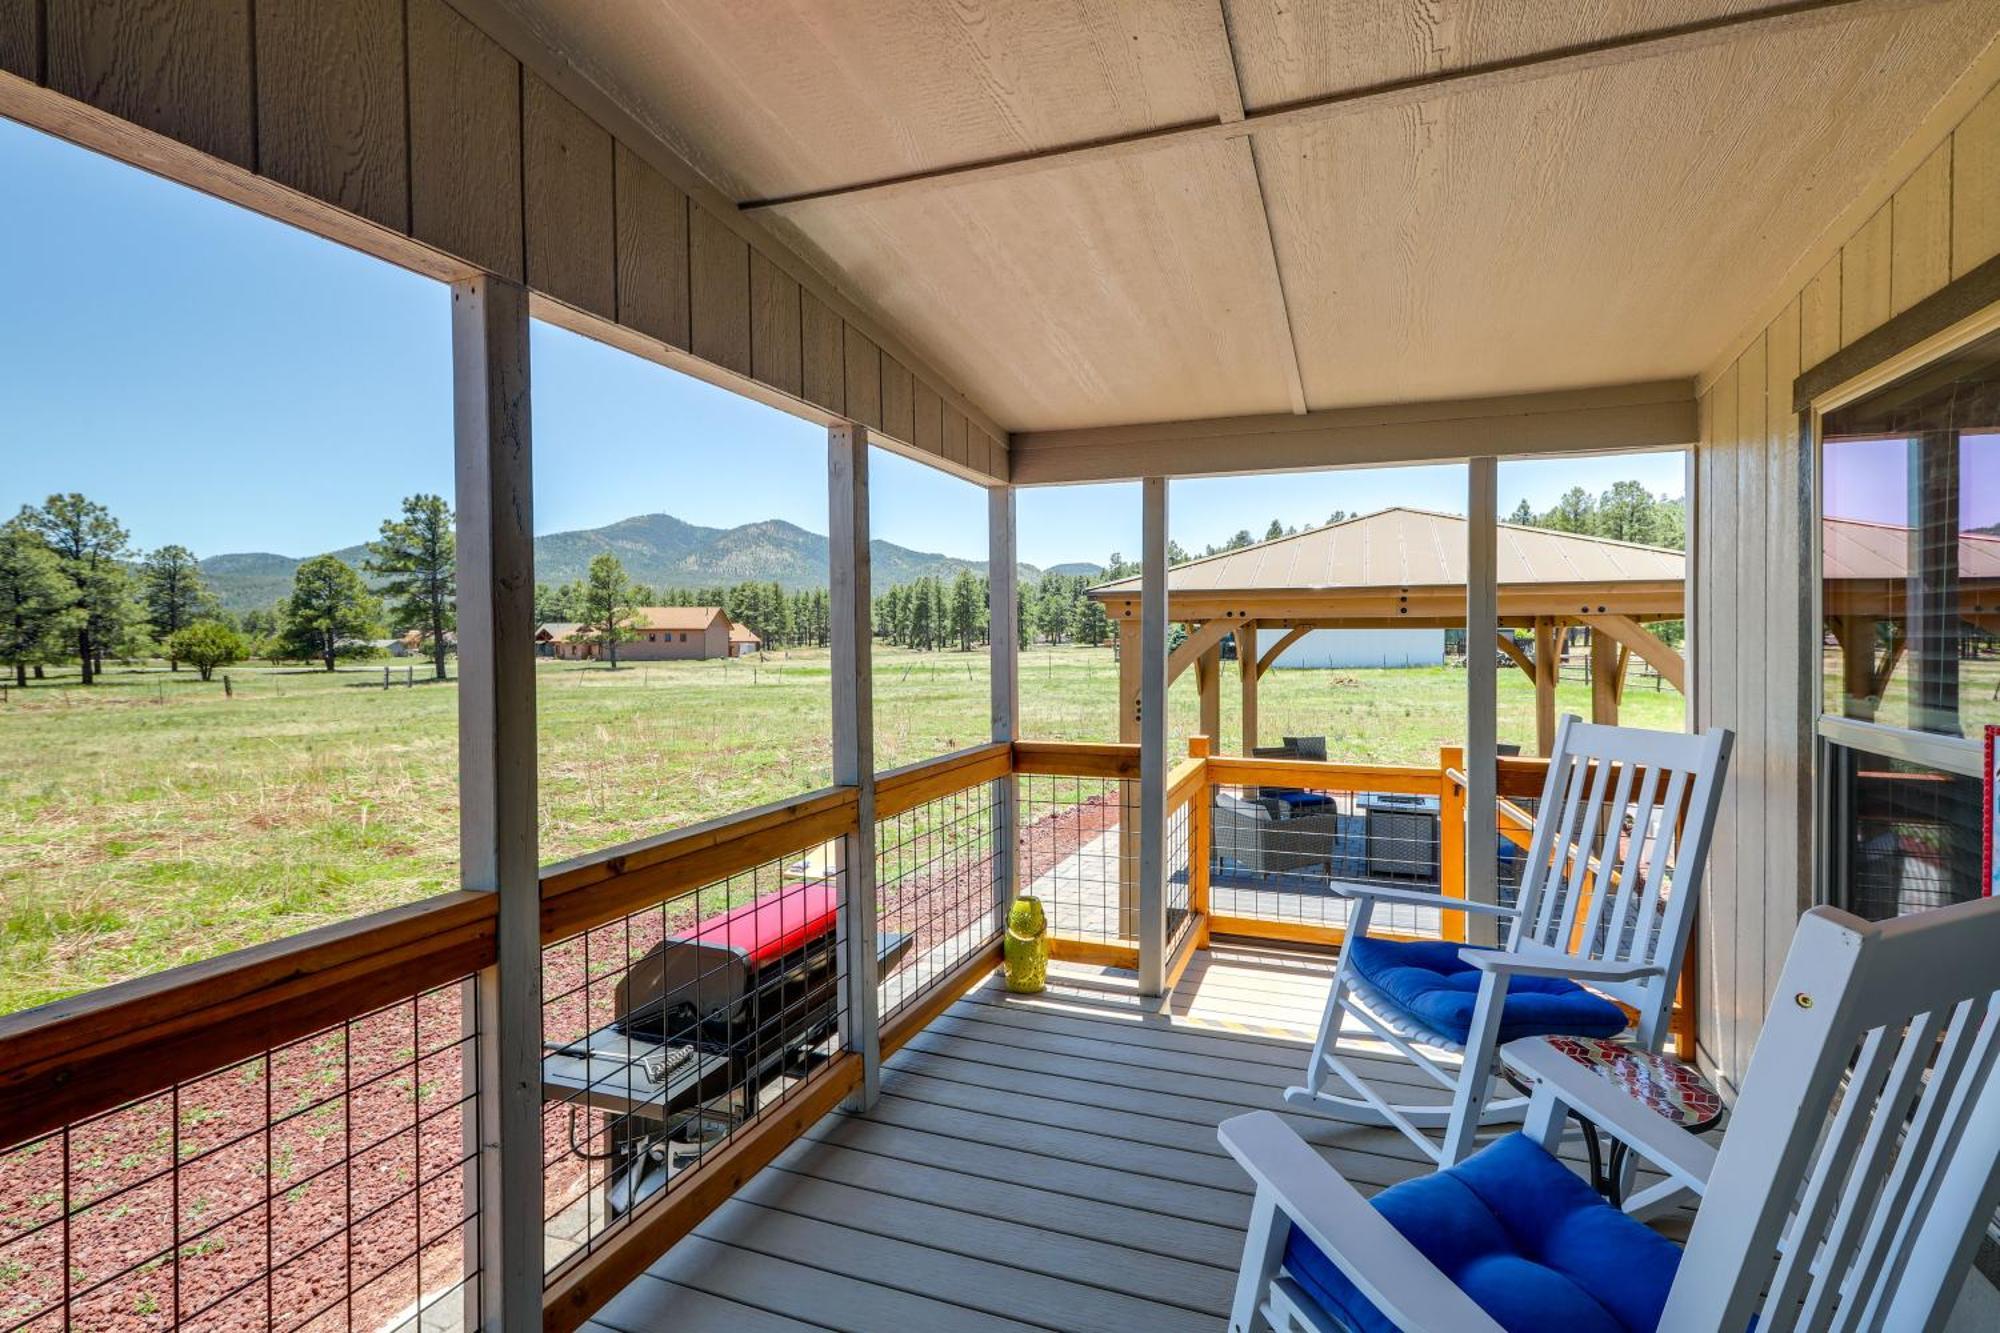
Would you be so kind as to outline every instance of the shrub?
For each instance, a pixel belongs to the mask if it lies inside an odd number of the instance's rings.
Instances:
[[[211,680],[215,668],[242,660],[248,655],[249,645],[237,631],[218,621],[205,619],[196,621],[174,633],[169,639],[169,655],[196,667],[203,681]]]

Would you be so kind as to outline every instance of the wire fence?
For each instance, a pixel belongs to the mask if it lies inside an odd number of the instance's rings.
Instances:
[[[1051,935],[1060,938],[1105,943],[1136,942],[1137,840],[1122,837],[1123,828],[1138,821],[1138,782],[1130,779],[1023,774],[1018,775],[1020,883],[1043,902]]]
[[[880,982],[880,1011],[885,1021],[930,990],[965,959],[994,942],[1005,924],[995,890],[999,795],[994,782],[980,782],[877,822],[877,929],[894,947],[884,952],[896,960],[884,966]]]
[[[477,1326],[478,1240],[476,1012],[469,978],[406,999],[0,1151],[0,1329],[33,1331],[186,1328],[228,1333],[347,1329],[439,1329]]]
[[[551,1272],[617,1234],[641,1205],[681,1188],[702,1160],[790,1099],[837,1050],[846,1012],[838,973],[845,878],[833,843],[820,843],[654,903],[606,924],[544,947],[543,956],[544,1270]]]
[[[1195,919],[1191,903],[1192,875],[1191,851],[1199,792],[1170,810],[1167,818],[1164,896],[1166,953],[1170,959],[1179,948]]]

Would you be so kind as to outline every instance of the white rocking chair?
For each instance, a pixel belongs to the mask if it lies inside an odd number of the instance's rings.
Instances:
[[[1543,1329],[1714,1333],[1718,1330],[1938,1330],[1949,1316],[2000,1195],[2000,900],[1984,899],[1875,925],[1824,907],[1802,918],[1720,1150],[1662,1119],[1539,1037],[1509,1045],[1509,1061],[1536,1085],[1526,1127],[1451,1169],[1397,1184],[1368,1201],[1275,1115],[1259,1111],[1224,1122],[1219,1138],[1257,1185],[1230,1329],[1392,1329],[1464,1333]],[[1702,1201],[1684,1251],[1599,1197],[1552,1154],[1572,1111],[1624,1143]]]
[[[1727,729],[1694,735],[1585,724],[1565,715],[1559,726],[1515,906],[1479,903],[1422,892],[1338,880],[1331,887],[1352,900],[1346,935],[1304,1084],[1286,1089],[1285,1100],[1348,1121],[1396,1128],[1445,1168],[1465,1158],[1482,1126],[1520,1122],[1528,1099],[1488,1097],[1496,1049],[1510,1040],[1543,1035],[1613,1037],[1629,1026],[1620,1000],[1638,1013],[1634,1043],[1657,1052],[1665,1039],[1732,741]],[[1405,904],[1510,922],[1503,948],[1475,948],[1442,941],[1370,938],[1368,925],[1377,903]],[[1398,1103],[1366,1078],[1354,1057],[1382,1058],[1353,1044],[1350,1021],[1408,1060],[1450,1094],[1448,1102]]]

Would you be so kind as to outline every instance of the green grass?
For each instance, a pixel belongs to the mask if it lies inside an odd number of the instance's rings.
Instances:
[[[382,687],[379,665],[332,673],[241,667],[230,670],[235,697],[185,671],[116,668],[88,691],[59,676],[11,696],[0,708],[0,1013],[444,890],[456,884],[456,686]],[[826,785],[830,779],[828,657],[820,651],[773,655],[769,661],[648,663],[613,672],[593,664],[541,662],[539,672],[539,798],[543,859],[557,860]],[[1440,669],[1273,672],[1262,691],[1262,734],[1326,734],[1334,758],[1434,763],[1438,747],[1463,737],[1463,671]],[[876,649],[876,765],[888,769],[985,740],[989,682],[985,655]],[[1034,649],[1023,656],[1022,734],[1040,739],[1115,740],[1116,664],[1109,649]],[[1501,675],[1500,736],[1532,748],[1532,696],[1525,678],[1511,669]],[[1624,716],[1638,725],[1678,727],[1680,697],[1634,680]],[[1171,723],[1177,752],[1198,723],[1191,672],[1173,690]],[[1224,673],[1223,748],[1233,750],[1239,724],[1235,677]],[[1564,684],[1561,706],[1587,713],[1586,687]]]

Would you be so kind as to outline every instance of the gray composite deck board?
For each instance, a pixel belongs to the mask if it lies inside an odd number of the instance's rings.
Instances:
[[[1198,959],[1166,1002],[1137,997],[1128,974],[1058,965],[1043,996],[1010,997],[994,978],[961,1000],[885,1064],[882,1100],[867,1114],[830,1114],[597,1316],[604,1333],[666,1328],[1211,1329],[1225,1316],[1250,1201],[1249,1184],[1215,1139],[1217,1121],[1253,1108],[1277,1111],[1365,1192],[1423,1173],[1429,1164],[1394,1131],[1342,1124],[1286,1108],[1280,1093],[1299,1075],[1333,965],[1323,954],[1225,945]],[[1427,1085],[1404,1066],[1369,1061],[1413,1091]]]

